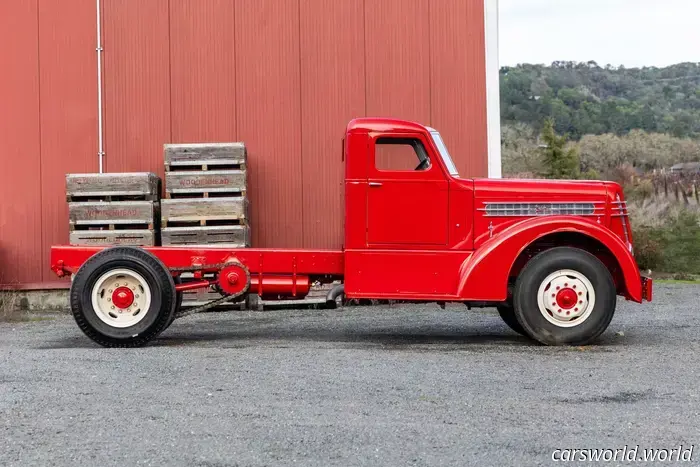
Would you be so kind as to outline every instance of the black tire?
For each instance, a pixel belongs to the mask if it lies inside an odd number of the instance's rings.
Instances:
[[[514,310],[516,319],[528,336],[545,345],[586,345],[591,343],[607,329],[614,315],[616,304],[616,290],[612,276],[604,264],[593,255],[581,249],[569,247],[557,247],[540,253],[528,262],[517,279],[514,291]],[[538,290],[549,275],[563,269],[569,269],[583,275],[591,283],[595,296],[595,301],[588,317],[579,324],[572,327],[561,327],[549,321],[540,310],[538,303]]]
[[[528,335],[517,320],[513,307],[507,304],[503,304],[496,307],[500,316],[505,323],[510,328],[517,333],[524,336]]]
[[[176,292],[176,301],[173,315],[163,331],[163,332],[169,328],[176,319],[176,314],[181,310],[183,299],[183,292]],[[172,280],[174,280],[174,284],[178,284],[182,283],[182,279],[180,277],[176,277]]]
[[[101,251],[84,263],[75,276],[70,291],[70,301],[72,313],[80,329],[92,340],[104,347],[141,347],[159,335],[172,320],[176,304],[176,293],[173,279],[168,270],[158,258],[145,250],[133,247],[113,247]],[[111,270],[128,269],[141,275],[149,289],[151,297],[150,305],[139,322],[131,326],[123,328],[111,326],[98,317],[92,303],[92,291],[100,277]]]

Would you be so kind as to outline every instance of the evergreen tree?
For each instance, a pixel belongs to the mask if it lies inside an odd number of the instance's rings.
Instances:
[[[567,137],[557,135],[554,129],[554,121],[550,118],[545,120],[542,133],[542,137],[545,147],[543,148],[542,163],[544,170],[542,175],[547,178],[560,179],[578,179],[580,174],[580,158],[577,146],[567,147]]]

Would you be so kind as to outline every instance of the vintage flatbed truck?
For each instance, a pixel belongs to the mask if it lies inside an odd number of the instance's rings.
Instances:
[[[419,124],[387,118],[362,118],[351,120],[346,129],[340,161],[345,167],[344,197],[345,213],[344,247],[339,250],[318,250],[259,248],[231,249],[211,247],[102,247],[54,246],[51,250],[51,269],[59,276],[73,275],[69,302],[79,329],[100,345],[110,347],[134,347],[146,344],[168,327],[175,319],[229,301],[243,300],[248,293],[270,298],[303,298],[313,282],[341,282],[328,292],[327,303],[333,307],[338,299],[389,299],[416,302],[461,302],[470,307],[496,307],[504,321],[514,330],[546,345],[586,345],[606,330],[614,314],[617,295],[639,303],[652,300],[652,280],[641,276],[633,254],[633,241],[623,191],[616,182],[480,179],[461,179],[437,130]],[[182,309],[182,292],[189,289],[214,287],[223,296],[205,306]],[[182,273],[192,273],[195,281],[181,282]]]

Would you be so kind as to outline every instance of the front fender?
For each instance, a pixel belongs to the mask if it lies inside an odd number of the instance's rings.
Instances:
[[[514,263],[522,251],[538,239],[554,233],[571,232],[585,235],[603,244],[617,260],[622,272],[627,297],[635,302],[642,303],[642,284],[636,261],[621,239],[608,229],[584,219],[567,216],[534,217],[513,225],[486,241],[461,265],[458,288],[458,296],[463,299],[477,301],[503,301],[507,299],[509,274]]]

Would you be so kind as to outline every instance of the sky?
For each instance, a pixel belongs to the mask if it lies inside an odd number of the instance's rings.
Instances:
[[[609,65],[630,67],[655,66],[660,67],[682,62],[700,62],[700,0],[499,0],[499,60],[501,66],[511,66],[521,63],[535,63],[550,64],[554,61],[596,61],[600,66]]]

